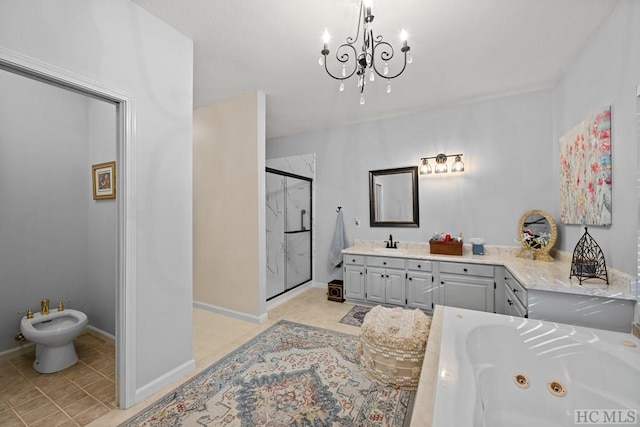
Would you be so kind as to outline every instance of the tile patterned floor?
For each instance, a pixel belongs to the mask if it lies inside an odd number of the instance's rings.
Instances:
[[[0,362],[0,426],[6,427],[43,426],[51,427],[58,426],[84,426],[115,409],[115,348],[113,342],[87,333],[74,340],[79,359],[77,364],[61,372],[50,374],[39,374],[31,366],[35,357],[34,352],[5,361]]]
[[[0,427],[27,426],[64,426],[113,427],[126,420],[244,343],[282,319],[357,335],[361,331],[359,327],[339,323],[340,319],[352,308],[352,304],[327,301],[326,288],[312,288],[303,291],[300,295],[269,310],[269,320],[263,324],[257,324],[198,309],[193,310],[193,356],[197,368],[179,380],[127,410],[115,409],[115,354],[113,345],[88,334],[83,335],[76,340],[76,347],[80,360],[78,364],[60,373],[44,375],[36,373],[31,366],[35,355],[22,356],[0,364]]]

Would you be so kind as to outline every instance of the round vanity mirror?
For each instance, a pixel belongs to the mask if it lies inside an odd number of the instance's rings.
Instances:
[[[546,212],[542,210],[530,210],[523,215],[520,219],[518,227],[518,240],[523,247],[517,255],[518,257],[527,258],[543,261],[554,261],[549,252],[555,245],[557,238],[557,227],[552,217]]]

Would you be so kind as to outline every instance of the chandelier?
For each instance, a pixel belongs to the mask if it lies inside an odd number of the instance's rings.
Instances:
[[[383,40],[381,35],[374,36],[372,24],[374,17],[371,6],[371,0],[361,0],[359,18],[355,37],[346,37],[346,43],[341,44],[336,50],[336,59],[342,66],[341,75],[336,75],[329,71],[327,64],[327,57],[330,52],[328,48],[330,37],[326,28],[323,35],[323,47],[319,61],[320,66],[324,65],[327,74],[340,82],[339,90],[344,92],[344,81],[355,75],[357,76],[357,84],[361,94],[360,104],[365,105],[364,91],[367,74],[370,82],[375,81],[376,76],[387,80],[386,92],[391,93],[391,80],[399,76],[404,72],[406,65],[411,63],[412,59],[407,41],[408,35],[403,28],[400,35],[402,43],[401,51],[404,55],[402,67],[396,74],[389,74],[389,63],[393,58],[396,52],[391,44]],[[356,44],[360,37],[361,28],[362,30],[362,44],[359,48]]]

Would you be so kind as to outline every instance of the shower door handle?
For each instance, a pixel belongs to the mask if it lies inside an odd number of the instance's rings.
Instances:
[[[303,230],[305,230],[304,223],[304,215],[306,214],[306,210],[304,209],[302,209],[300,213],[301,217],[301,225],[300,229]]]

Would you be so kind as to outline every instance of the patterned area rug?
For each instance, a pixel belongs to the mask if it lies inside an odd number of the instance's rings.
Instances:
[[[192,379],[120,426],[274,426],[409,426],[416,391],[396,389],[370,381],[361,373],[356,353],[357,337],[355,336],[281,320]]]
[[[356,305],[338,322],[346,324],[360,327],[361,326],[365,316],[371,309],[373,307],[368,307]]]

